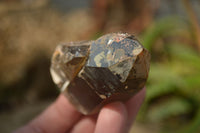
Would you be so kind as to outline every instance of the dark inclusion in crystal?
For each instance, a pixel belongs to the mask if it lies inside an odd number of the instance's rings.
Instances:
[[[92,114],[97,112],[106,104],[116,100],[124,101],[128,99],[141,89],[143,88],[147,79],[149,70],[150,55],[148,51],[137,41],[135,37],[129,34],[125,33],[114,33],[105,35],[94,41],[82,42],[76,42],[60,45],[56,49],[53,55],[52,60],[51,69],[50,69],[53,80],[61,90],[61,92],[65,94],[71,103],[73,103],[78,110],[84,114]]]

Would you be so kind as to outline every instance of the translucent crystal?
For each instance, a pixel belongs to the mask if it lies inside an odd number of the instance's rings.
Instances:
[[[101,108],[103,106],[106,104],[117,100],[124,101],[128,99],[141,89],[143,88],[147,79],[149,70],[150,55],[146,49],[137,41],[135,37],[129,34],[125,33],[113,33],[105,35],[94,41],[72,43],[60,45],[56,48],[52,58],[51,73],[53,80],[67,97],[72,104],[74,104],[77,109],[84,114],[90,114],[98,112]]]

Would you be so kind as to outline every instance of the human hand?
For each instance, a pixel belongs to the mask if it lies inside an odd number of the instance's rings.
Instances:
[[[145,88],[144,88],[134,96],[128,101],[126,103],[118,102],[111,103],[102,108],[99,114],[87,116],[85,116],[78,112],[69,102],[65,96],[61,94],[54,103],[47,108],[44,112],[29,123],[23,127],[14,132],[17,133],[67,133],[65,132],[74,133],[127,133],[129,130],[133,121],[134,121],[145,96]]]

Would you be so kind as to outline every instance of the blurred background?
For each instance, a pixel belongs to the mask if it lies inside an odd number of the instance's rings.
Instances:
[[[25,124],[38,114],[54,100],[58,96],[59,92],[52,81],[49,71],[51,56],[56,45],[65,42],[95,39],[104,34],[119,31],[133,33],[140,41],[151,53],[151,67],[148,81],[146,86],[147,90],[147,94],[146,99],[130,132],[131,133],[200,133],[200,0],[0,0],[0,131],[3,133],[8,133]]]

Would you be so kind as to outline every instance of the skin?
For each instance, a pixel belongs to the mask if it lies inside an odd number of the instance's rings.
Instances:
[[[67,133],[104,133],[128,133],[129,130],[132,124],[135,119],[141,105],[142,104],[145,97],[145,93],[146,91],[144,87],[143,89],[134,96],[128,101],[126,103],[118,102],[111,103],[102,108],[99,114],[93,115],[85,116],[78,112],[69,102],[65,97],[65,96],[61,94],[54,103],[53,103],[42,113],[34,119],[31,122],[15,131],[14,133]]]

